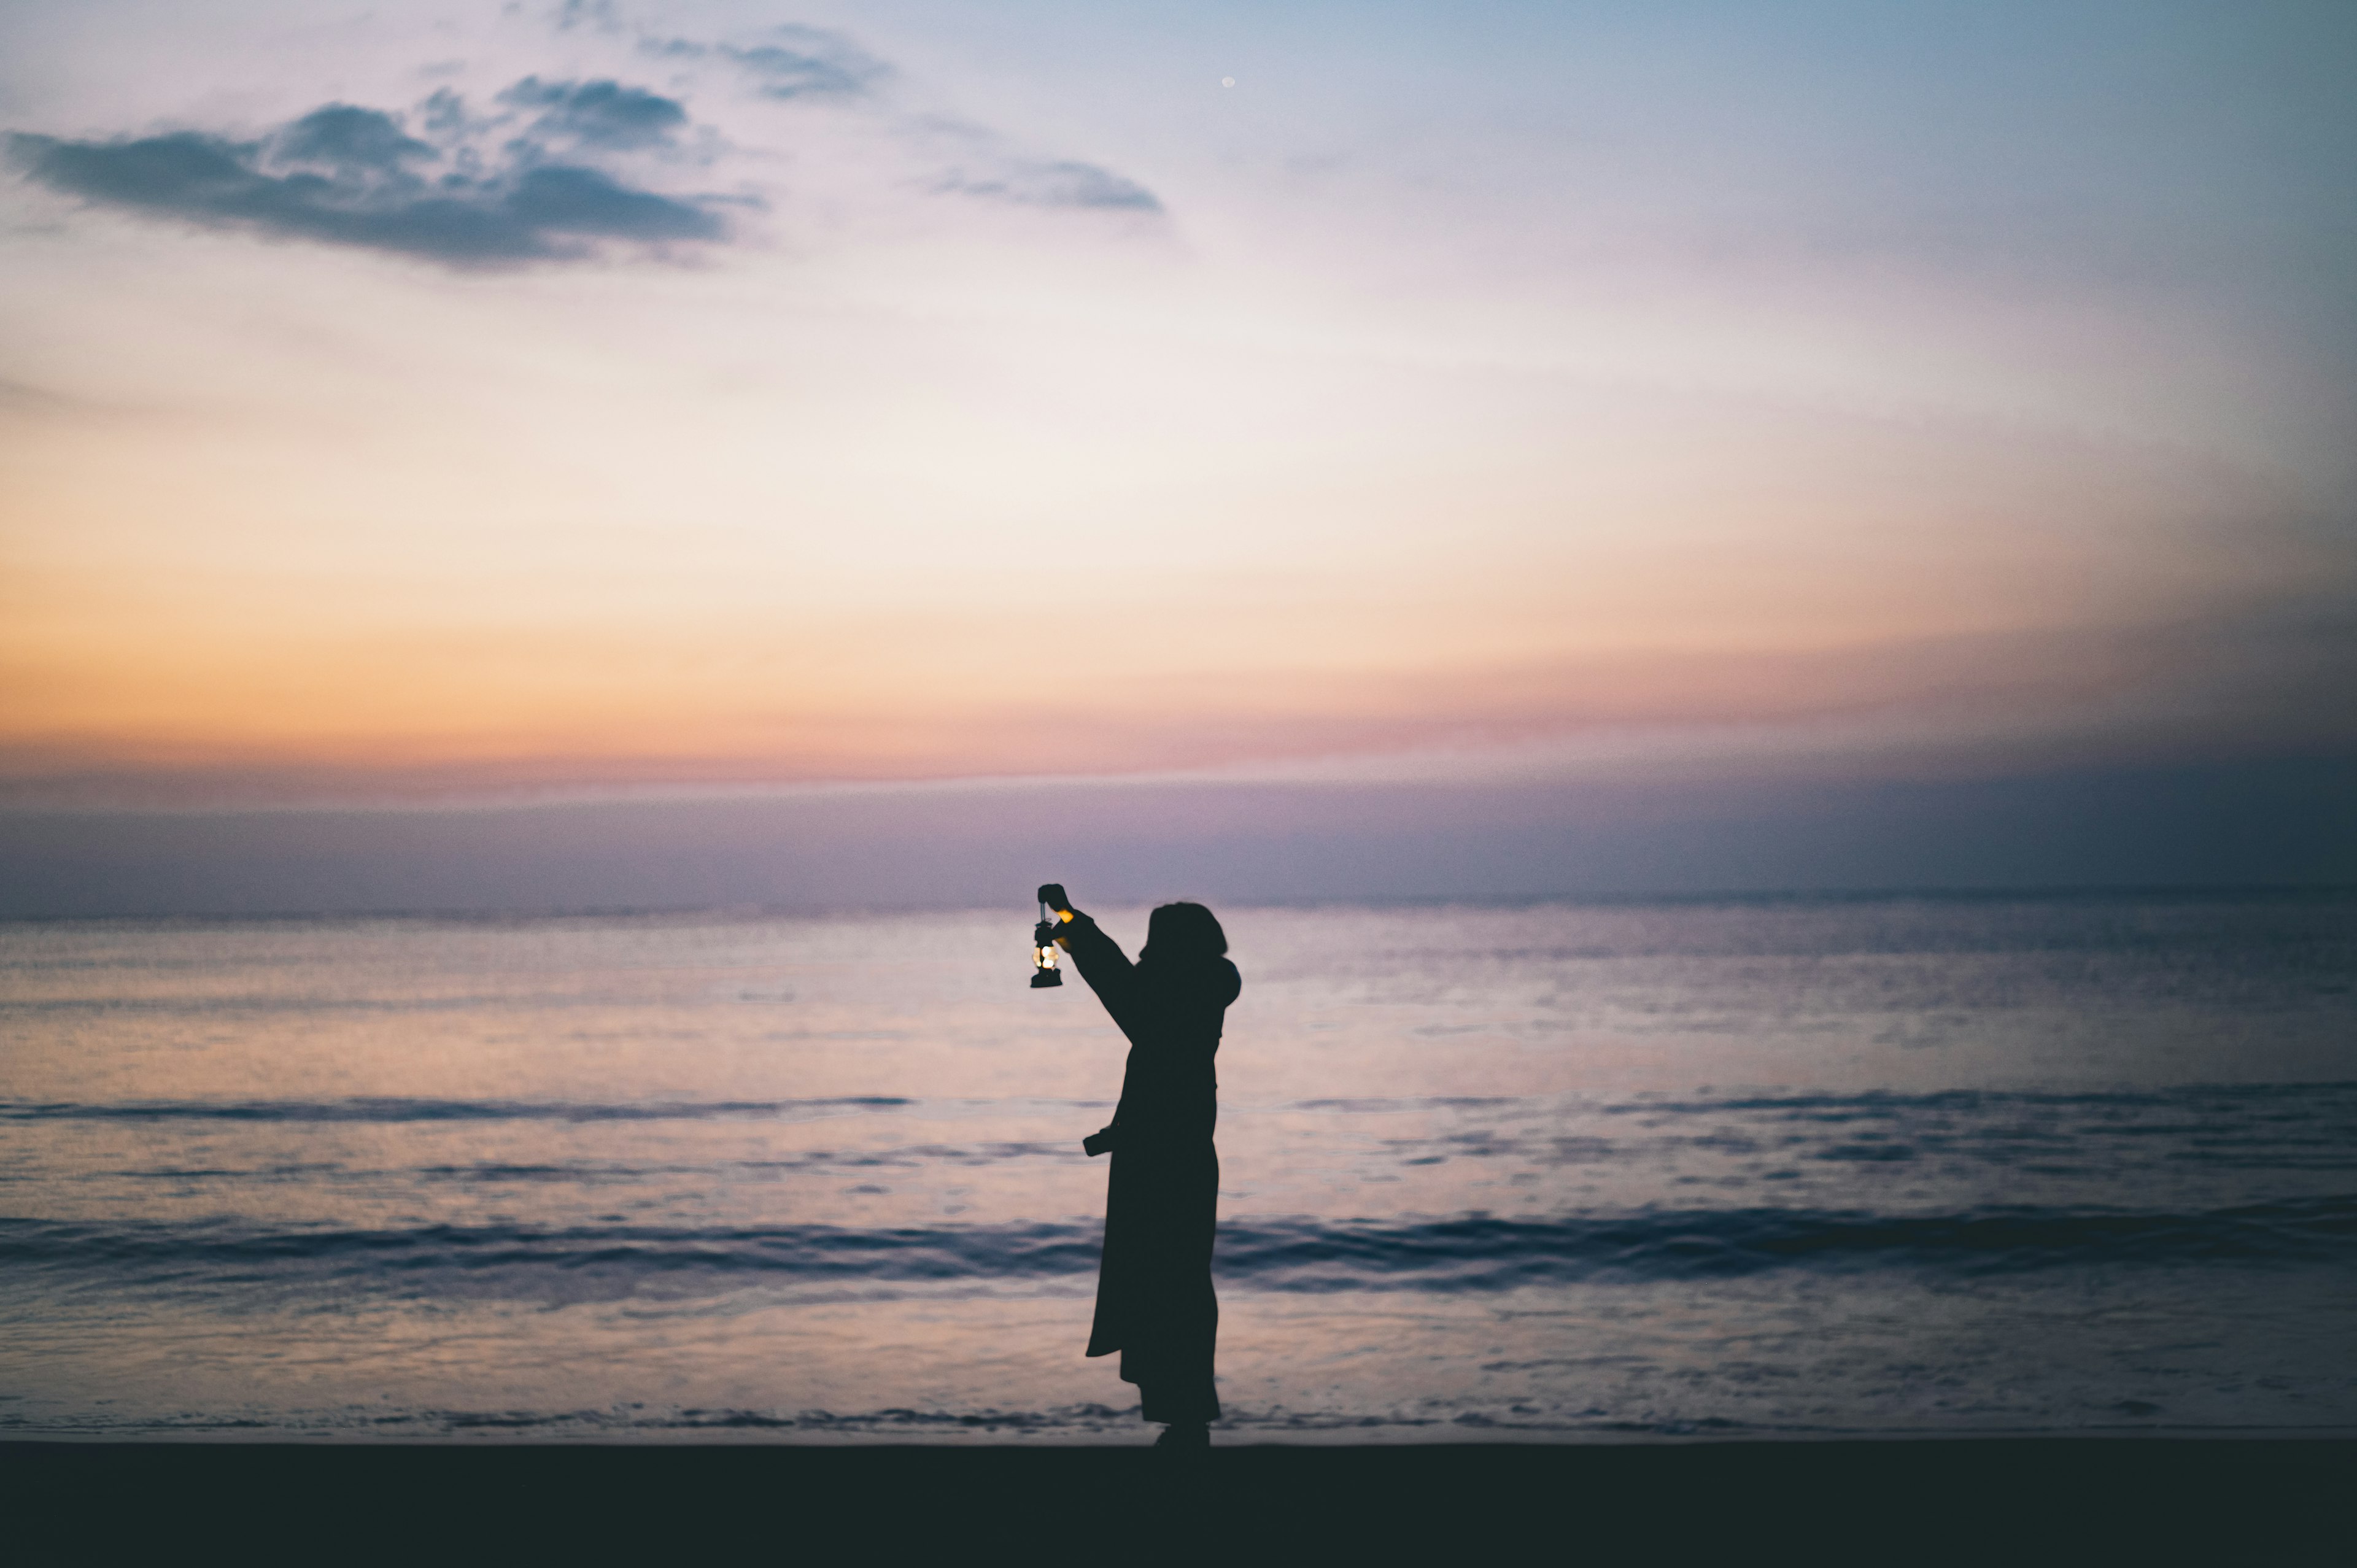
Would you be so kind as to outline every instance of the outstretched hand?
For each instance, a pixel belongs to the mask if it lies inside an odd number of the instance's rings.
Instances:
[[[1039,900],[1051,910],[1060,913],[1071,908],[1062,885],[1051,883],[1039,886],[1038,892]]]

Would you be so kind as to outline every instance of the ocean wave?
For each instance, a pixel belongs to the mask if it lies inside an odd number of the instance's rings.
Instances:
[[[1778,1270],[1902,1270],[1978,1277],[2073,1266],[2308,1264],[2357,1261],[2357,1196],[2335,1196],[2188,1213],[2002,1208],[1910,1216],[1803,1209],[1695,1209],[1544,1219],[1457,1218],[1338,1223],[1307,1219],[1244,1219],[1221,1226],[1214,1270],[1230,1288],[1286,1292],[1383,1291],[1488,1292],[1534,1285],[1721,1280]],[[1049,1280],[1090,1273],[1098,1263],[1100,1227],[1083,1222],[863,1229],[833,1226],[539,1228],[500,1224],[354,1230],[274,1230],[226,1221],[185,1225],[0,1219],[0,1266],[16,1281],[189,1290],[285,1287],[573,1300],[640,1294],[700,1294],[759,1283],[881,1287]]]
[[[1600,1103],[1595,1109],[1609,1114],[1673,1114],[1757,1112],[1809,1120],[1840,1121],[1923,1112],[1999,1112],[2022,1110],[2083,1111],[2100,1113],[2147,1110],[2236,1109],[2283,1104],[2306,1107],[2322,1101],[2357,1101],[2357,1079],[2292,1083],[2197,1083],[2147,1090],[1953,1090],[1917,1093],[1880,1090],[1856,1092],[1743,1093],[1724,1096],[1643,1097],[1629,1101]]]
[[[1223,1114],[1298,1112],[1351,1114],[1383,1114],[1425,1112],[1493,1112],[1504,1115],[1555,1115],[1566,1111],[1618,1117],[1734,1115],[1834,1125],[1925,1116],[2007,1118],[2026,1113],[2084,1112],[2084,1130],[2142,1137],[2191,1129],[2132,1118],[2132,1113],[2177,1112],[2219,1118],[2256,1115],[2276,1130],[2287,1112],[2294,1121],[2338,1121],[2357,1116],[2357,1080],[2259,1085],[2201,1084],[2154,1090],[2065,1092],[1952,1090],[1909,1094],[1889,1091],[1764,1093],[1594,1101],[1581,1097],[1449,1096],[1324,1098],[1251,1105],[1222,1104]],[[633,1121],[786,1115],[816,1111],[888,1109],[919,1104],[917,1097],[881,1094],[761,1101],[583,1102],[379,1097],[307,1101],[0,1101],[0,1122],[83,1121],[155,1122],[178,1120],[255,1122]],[[1039,1105],[1094,1106],[1098,1101],[1033,1100]]]
[[[1300,1220],[1222,1229],[1221,1265],[1233,1276],[1296,1292],[1379,1288],[1391,1282],[1419,1290],[1492,1290],[1523,1285],[1727,1278],[1781,1269],[1921,1269],[1979,1275],[2078,1265],[2313,1262],[2357,1255],[2357,1195],[2294,1200],[2192,1213],[2134,1212],[2014,1208],[1907,1216],[1781,1208],[1705,1209],[1542,1219],[1467,1217],[1408,1224],[1336,1225]]]
[[[918,1101],[897,1096],[851,1096],[778,1101],[657,1101],[615,1104],[389,1098],[358,1098],[330,1101],[57,1102],[0,1102],[0,1122],[410,1122],[517,1121],[608,1122],[694,1120],[727,1117],[777,1117],[818,1112],[900,1108]]]

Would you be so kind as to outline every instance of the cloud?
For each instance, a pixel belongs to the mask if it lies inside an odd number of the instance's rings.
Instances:
[[[936,194],[956,194],[1039,208],[1161,213],[1164,205],[1146,186],[1091,162],[1018,154],[999,133],[956,117],[895,107],[885,98],[886,118],[899,134],[931,155],[938,166],[917,181],[917,188]],[[725,60],[740,68],[762,97],[786,100],[813,97],[876,99],[893,69],[839,34],[795,25],[772,29],[767,37],[784,41],[745,46],[676,38],[643,41],[646,51],[673,58]]]
[[[202,128],[87,139],[32,133],[0,134],[0,149],[32,181],[91,204],[193,224],[413,257],[460,269],[594,259],[617,249],[705,246],[735,237],[722,210],[766,208],[761,186],[777,166],[759,147],[694,118],[676,81],[664,92],[611,75],[554,76],[533,73],[470,98],[443,85],[406,113],[334,102],[252,135]],[[838,33],[786,25],[729,41],[642,37],[597,47],[691,65],[729,112],[772,100],[833,110],[844,135],[883,140],[901,167],[889,172],[854,151],[884,201],[894,192],[966,198],[1038,209],[1160,215],[1164,205],[1147,187],[1093,162],[1039,155],[987,128],[899,104],[892,67]],[[673,189],[682,169],[740,158],[741,185],[728,196]],[[559,25],[618,32],[608,9],[570,5]]]
[[[251,142],[193,131],[103,141],[16,134],[6,138],[10,155],[32,179],[90,202],[197,223],[413,256],[459,268],[587,258],[601,241],[650,246],[713,242],[726,237],[722,220],[699,204],[637,187],[613,172],[580,163],[547,161],[546,147],[528,137],[513,140],[491,161],[469,145],[447,149],[410,135],[401,116],[340,102],[317,109]],[[610,81],[547,84],[527,77],[501,97],[544,109],[540,121],[583,148],[622,152],[652,145],[686,122],[684,110],[671,100]],[[445,91],[427,101],[425,118],[429,134],[458,134],[473,126],[457,98]]]
[[[620,25],[611,0],[564,0],[554,17],[554,25],[558,31],[569,31],[577,27],[587,27],[602,32],[618,31]]]
[[[994,131],[943,115],[889,109],[887,116],[920,144],[948,145],[954,150],[919,188],[1040,208],[1162,213],[1164,205],[1147,187],[1095,164],[1079,160],[1028,156],[1016,153]],[[642,39],[642,52],[671,59],[726,62],[737,68],[759,96],[773,99],[874,100],[893,74],[892,68],[838,32],[792,25],[771,28],[758,44],[743,45],[676,38]]]
[[[286,164],[320,164],[339,171],[382,171],[398,169],[407,164],[435,161],[440,155],[435,146],[406,135],[400,122],[381,112],[337,103],[321,108],[284,128],[274,139],[274,155]]]
[[[1157,215],[1166,210],[1158,198],[1143,185],[1092,162],[1032,156],[1008,146],[1006,139],[986,127],[956,118],[935,115],[911,118],[908,128],[936,166],[924,187],[936,194],[952,194],[1038,208],[1116,211]]]
[[[734,63],[752,79],[760,96],[783,100],[809,97],[851,97],[867,94],[875,83],[890,74],[890,67],[839,34],[822,29],[789,25],[771,29],[768,37],[783,41],[743,46],[678,38],[644,40],[640,47],[647,52],[669,58],[695,59],[717,58]]]
[[[1009,159],[979,174],[962,167],[950,170],[934,188],[939,190],[1041,207],[1119,209],[1158,214],[1164,210],[1161,201],[1146,188],[1093,164],[1071,160],[1045,162]]]
[[[65,415],[82,412],[92,406],[82,399],[29,383],[0,377],[0,415],[12,414],[37,416]]]
[[[611,80],[544,83],[535,75],[520,81],[500,94],[500,102],[544,111],[531,126],[533,134],[609,148],[634,149],[667,145],[689,119],[680,102]]]
[[[560,235],[588,235],[649,242],[717,239],[721,233],[718,220],[707,212],[662,196],[621,187],[596,170],[579,166],[552,166],[525,171],[504,200],[506,210],[533,231]]]

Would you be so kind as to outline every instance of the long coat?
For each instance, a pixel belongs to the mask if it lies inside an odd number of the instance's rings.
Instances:
[[[1145,1420],[1189,1423],[1220,1418],[1211,1374],[1218,1311],[1211,1274],[1219,1166],[1213,1141],[1217,1088],[1213,1067],[1226,1009],[1241,991],[1238,972],[1224,957],[1190,964],[1132,963],[1088,916],[1078,913],[1060,933],[1077,968],[1131,1044],[1121,1098],[1114,1121],[1105,1233],[1089,1357],[1121,1353],[1121,1378],[1140,1386]]]

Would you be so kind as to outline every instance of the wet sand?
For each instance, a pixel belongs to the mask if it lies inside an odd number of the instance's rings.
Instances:
[[[1815,1561],[2153,1556],[2260,1563],[2304,1557],[2339,1539],[2357,1493],[2357,1440],[2122,1438],[1393,1446],[1235,1445],[1186,1456],[1137,1448],[443,1445],[439,1446],[0,1443],[0,1497],[20,1562],[100,1561],[122,1552],[169,1549],[370,1559],[393,1552],[464,1558],[655,1553],[677,1561],[795,1560],[813,1552],[996,1560],[1017,1552],[1061,1564],[1178,1554],[1320,1562],[1335,1552],[1566,1561],[1604,1551],[1650,1563],[1735,1552]]]

